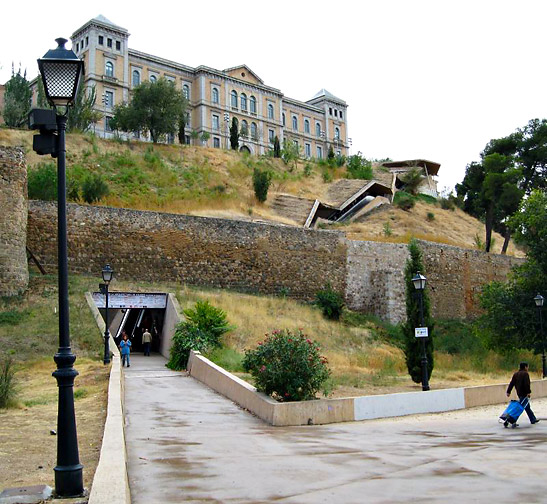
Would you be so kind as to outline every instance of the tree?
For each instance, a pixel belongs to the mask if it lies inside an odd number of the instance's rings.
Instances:
[[[186,116],[187,115],[183,114],[179,117],[178,128],[178,137],[179,143],[183,145],[186,144],[186,137],[185,133],[186,121]]]
[[[300,153],[298,143],[292,140],[285,138],[283,142],[283,147],[281,151],[281,158],[286,166],[292,161],[294,161],[294,165],[292,169],[297,167],[297,162],[300,156]]]
[[[417,195],[419,191],[419,188],[424,178],[423,173],[423,169],[417,166],[413,166],[411,170],[403,174],[399,177],[404,185],[404,191],[409,193],[413,195]]]
[[[210,139],[210,135],[208,132],[204,131],[203,131],[200,137],[201,140],[204,145],[207,145],[208,140]]]
[[[505,353],[517,349],[528,349],[538,352],[542,349],[535,305],[533,299],[538,292],[545,294],[547,290],[547,190],[536,190],[526,199],[522,200],[519,210],[508,221],[508,226],[513,230],[516,241],[527,248],[527,259],[525,263],[515,268],[506,283],[494,282],[484,287],[480,296],[480,302],[485,313],[479,320],[479,329],[488,347]]]
[[[332,146],[333,145],[330,145],[328,151],[327,158],[329,162],[333,162],[335,157],[334,150]]]
[[[277,134],[274,138],[273,149],[273,154],[274,158],[280,158],[281,156],[281,151],[280,142],[278,137]]]
[[[195,146],[196,141],[199,137],[199,132],[196,130],[192,130],[190,133],[190,137],[193,141]]]
[[[176,134],[180,129],[180,119],[184,116],[186,108],[186,101],[181,92],[177,90],[174,84],[163,77],[154,82],[144,82],[133,90],[133,95],[130,103],[116,106],[111,124],[113,128],[127,132],[140,131],[149,131],[153,142],[156,143],[167,134]]]
[[[239,130],[238,119],[235,117],[232,118],[232,123],[230,127],[230,145],[232,150],[238,150],[239,146]]]
[[[84,132],[88,131],[91,125],[99,121],[102,116],[101,112],[94,110],[94,108],[96,101],[96,90],[95,86],[89,87],[87,94],[84,86],[80,86],[73,106],[69,109],[67,125],[67,131],[77,131]]]
[[[421,327],[421,320],[418,294],[413,284],[412,279],[418,272],[424,274],[425,272],[422,258],[422,254],[416,240],[412,239],[409,244],[408,248],[410,256],[406,263],[404,274],[406,290],[406,308],[407,318],[402,327],[405,345],[405,358],[409,374],[415,383],[422,383],[422,368],[421,363],[423,355],[422,344],[419,338],[415,338],[415,328]],[[433,321],[430,315],[430,304],[429,297],[425,289],[423,292],[423,312],[424,326],[428,327],[429,335],[425,343],[427,359],[428,359],[428,375],[430,378],[434,367],[433,346],[433,332],[434,328]]]
[[[26,78],[26,70],[22,75],[20,67],[16,74],[12,64],[12,77],[5,83],[3,117],[5,122],[8,127],[22,127],[26,125],[31,106],[32,94],[29,83]]]
[[[255,167],[253,173],[253,184],[255,195],[259,202],[264,202],[266,201],[269,188],[272,176],[268,170],[263,171]]]

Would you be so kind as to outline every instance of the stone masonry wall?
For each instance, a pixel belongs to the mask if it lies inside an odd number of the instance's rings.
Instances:
[[[105,263],[110,262],[118,278],[137,279],[151,281],[161,280],[271,294],[287,292],[293,297],[310,300],[329,281],[335,289],[344,292],[346,279],[346,241],[342,233],[330,231],[319,231],[275,225],[113,208],[82,206],[69,203],[67,220],[69,271],[96,275],[98,279]],[[56,271],[56,205],[44,202],[31,201],[29,205],[29,221],[28,234],[29,246],[48,270]]]
[[[0,147],[0,296],[10,296],[19,294],[27,288],[29,277],[26,250],[27,215],[27,175],[25,157],[21,148]]]

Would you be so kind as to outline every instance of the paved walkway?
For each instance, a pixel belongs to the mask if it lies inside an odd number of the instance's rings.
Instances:
[[[487,407],[442,414],[317,426],[278,428],[271,427],[190,377],[169,371],[163,358],[132,355],[130,368],[125,368],[126,428],[129,479],[133,504],[152,504],[188,502],[249,503],[281,502],[286,503],[450,503],[454,502],[547,503],[547,399],[533,401],[532,405],[541,423],[531,427],[525,414],[518,429],[505,429],[495,421],[501,407]]]

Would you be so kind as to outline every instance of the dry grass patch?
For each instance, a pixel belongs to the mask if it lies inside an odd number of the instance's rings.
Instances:
[[[0,489],[10,487],[44,484],[54,487],[54,468],[56,464],[57,437],[49,432],[57,429],[57,382],[51,375],[56,366],[51,358],[23,364],[16,375],[19,392],[17,399],[19,403],[18,407],[6,410],[0,410]],[[80,374],[75,381],[75,404],[79,446],[80,461],[84,466],[84,487],[90,488],[99,458],[106,412],[108,377],[109,368],[100,362],[83,359],[78,359],[74,366]]]

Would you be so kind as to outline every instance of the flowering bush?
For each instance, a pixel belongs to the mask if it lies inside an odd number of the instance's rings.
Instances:
[[[288,330],[272,331],[254,350],[246,350],[243,365],[244,369],[254,377],[257,389],[271,396],[279,401],[296,401],[312,399],[321,388],[326,396],[328,392],[326,385],[330,374],[325,357],[321,356],[319,345],[311,340],[300,330],[295,334]]]

